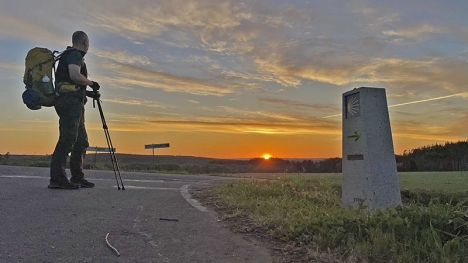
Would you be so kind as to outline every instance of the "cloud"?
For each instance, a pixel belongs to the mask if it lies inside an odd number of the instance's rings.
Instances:
[[[218,107],[219,110],[213,112],[216,116],[196,114],[174,114],[166,112],[160,112],[149,115],[127,114],[109,114],[109,119],[108,123],[112,123],[113,129],[118,131],[139,132],[173,131],[188,132],[214,132],[236,134],[258,133],[263,134],[286,134],[290,135],[299,134],[341,134],[341,129],[340,122],[335,120],[326,120],[314,117],[286,115],[273,112],[261,111],[252,112],[247,110],[237,109],[226,107]],[[101,127],[97,124],[88,124],[88,129],[100,129]]]
[[[10,37],[19,38],[29,40],[32,38],[45,42],[51,41],[57,43],[56,39],[60,39],[59,33],[52,30],[48,30],[46,26],[40,23],[36,24],[30,22],[26,20],[24,20],[22,16],[15,16],[4,11],[0,9],[0,31],[1,32],[0,38],[6,39]]]
[[[281,104],[289,107],[291,106],[304,108],[311,108],[315,110],[333,112],[340,111],[340,108],[334,107],[329,105],[317,104],[309,104],[296,101],[283,99],[269,98],[260,98],[259,101],[270,102],[270,103]]]
[[[332,127],[313,125],[308,125],[305,123],[296,125],[267,123],[263,122],[258,123],[254,122],[217,122],[195,121],[155,121],[151,123],[152,125],[145,126],[139,123],[138,124],[120,123],[112,127],[117,130],[134,131],[145,131],[150,132],[166,130],[167,131],[194,132],[214,132],[236,134],[258,133],[261,134],[286,134],[290,135],[299,134],[340,134],[341,132],[338,125]]]
[[[415,139],[420,139],[440,141],[452,141],[460,138],[457,133],[452,130],[451,127],[447,127],[443,125],[432,124],[419,121],[410,120],[408,121],[393,121],[392,126],[392,132],[393,136],[398,137],[410,138]]]
[[[324,134],[328,135],[333,134],[340,134],[341,130],[337,127],[318,126],[305,123],[301,123],[296,125],[267,123],[245,122],[240,123],[236,122],[208,122],[186,121],[185,122],[179,121],[157,121],[156,124],[164,126],[169,126],[173,129],[181,131],[187,131],[187,129],[193,131],[216,132],[238,134],[258,133],[259,134],[281,134],[285,135],[304,134]]]
[[[0,61],[0,68],[6,69],[17,70],[23,71],[25,70],[25,66],[15,62],[4,62]],[[25,56],[26,58],[26,53]]]
[[[95,29],[96,37],[110,33],[126,38],[142,46],[159,42],[172,43],[176,47],[188,48],[194,53],[188,52],[185,60],[183,54],[173,57],[173,67],[183,67],[185,72],[197,69],[201,74],[195,78],[162,68],[152,55],[132,53],[118,45],[114,48],[94,48],[90,51],[102,59],[106,57],[122,64],[111,68],[117,76],[128,68],[121,65],[139,66],[143,71],[135,70],[118,80],[125,84],[160,88],[167,91],[178,91],[191,90],[182,86],[194,84],[193,94],[224,96],[241,88],[260,89],[273,82],[286,87],[299,87],[308,80],[339,85],[348,85],[359,82],[373,84],[378,83],[396,90],[413,90],[417,96],[428,89],[435,92],[437,88],[456,92],[460,91],[460,84],[466,82],[466,77],[459,72],[466,70],[466,58],[441,57],[437,58],[417,57],[406,59],[388,54],[390,41],[439,34],[463,35],[468,30],[453,21],[441,22],[412,20],[412,9],[401,9],[398,5],[378,4],[372,1],[356,0],[337,8],[330,2],[321,2],[314,6],[304,4],[298,7],[287,3],[273,5],[263,2],[245,3],[231,0],[147,1],[118,1],[105,0],[82,5],[52,1],[46,4],[32,3],[27,5],[38,10],[38,14],[20,18],[10,14],[21,9],[9,4],[2,10],[0,27],[5,34],[53,40],[68,38],[69,33],[61,34],[68,21],[50,28],[49,20],[33,21],[45,12],[44,7],[60,14],[62,10],[72,9],[83,10],[90,27]],[[435,15],[437,7],[443,7],[444,14],[451,10],[432,1],[433,10],[426,6],[421,12]],[[161,84],[143,76],[149,74],[163,79]],[[323,14],[332,12],[340,15],[331,17]],[[78,17],[72,15],[70,24]],[[169,82],[175,82],[174,88]]]
[[[79,14],[83,7],[79,4],[67,1],[53,0],[38,2],[40,1],[17,0],[9,3],[2,1],[0,11],[0,38],[9,40],[11,37],[24,40],[30,43],[39,43],[50,45],[51,50],[58,48],[53,46],[63,46],[70,44],[72,31],[76,26],[75,22],[79,21],[83,19]],[[60,14],[67,14],[66,18],[62,18]],[[74,10],[74,12],[67,12],[70,10]]]
[[[228,28],[238,24],[238,17],[242,17],[242,14],[236,14],[239,8],[228,1],[223,1],[205,0],[195,1],[191,0],[187,1],[178,0],[164,1],[139,1],[137,6],[133,1],[121,1],[117,4],[113,1],[108,0],[93,3],[89,5],[89,10],[98,22],[92,25],[102,27],[108,30],[129,38],[152,39],[159,36],[164,33],[170,34],[171,29],[177,28],[179,32],[184,32],[190,35],[190,29],[197,28]]]
[[[287,33],[286,29],[299,22],[303,23],[311,20],[308,13],[293,7],[283,5],[274,8],[264,4],[256,3],[247,5],[236,1],[194,0],[190,1],[159,1],[157,4],[153,2],[140,2],[137,9],[132,2],[123,2],[111,5],[109,1],[101,1],[90,8],[90,12],[95,14],[93,19],[100,23],[91,22],[93,26],[100,27],[135,41],[158,41],[162,43],[185,48],[189,47],[198,50],[203,50],[215,54],[226,55],[239,60],[250,56],[255,59],[257,50],[267,49],[269,45],[277,45],[284,46],[289,44],[291,40],[283,41]],[[243,76],[257,75],[257,79],[265,79],[259,77],[263,72],[257,72],[249,60],[243,62],[247,65],[248,73]],[[277,81],[275,76],[269,76],[265,77],[271,81]]]
[[[412,38],[417,38],[423,35],[431,34],[442,33],[446,31],[446,29],[442,27],[438,27],[433,25],[427,24],[422,24],[418,25],[414,25],[401,28],[398,30],[392,30],[384,31],[383,34],[390,36],[394,36]]]
[[[159,89],[169,92],[180,92],[198,95],[224,96],[233,92],[240,87],[234,83],[222,84],[215,83],[216,81],[207,79],[207,80],[192,77],[180,76],[166,72],[158,71],[120,63],[104,63],[103,66],[109,71],[114,72],[114,76],[103,76],[101,77],[105,82],[113,84],[117,86],[136,86]]]
[[[195,68],[203,70],[207,70],[211,71],[214,70],[218,70],[222,68],[220,64],[215,60],[206,55],[204,56],[190,55],[185,59],[184,60],[185,62],[190,64]]]
[[[122,51],[111,49],[104,49],[104,50],[97,48],[96,48],[92,50],[92,54],[98,56],[101,60],[103,59],[110,60],[121,63],[125,64],[138,65],[150,65],[151,63],[149,59],[145,56],[130,53],[129,51]]]
[[[117,4],[113,0],[94,2],[87,7],[92,15],[90,25],[100,28],[137,42],[157,42],[181,48],[181,50],[203,51],[205,55],[188,54],[184,68],[188,70],[199,69],[203,76],[200,82],[206,82],[207,74],[216,72],[219,82],[213,80],[201,91],[195,88],[194,94],[226,94],[211,86],[225,84],[231,89],[241,87],[261,88],[270,83],[276,83],[286,87],[300,87],[305,79],[337,85],[346,85],[359,82],[380,83],[393,88],[409,81],[411,85],[406,84],[401,89],[411,88],[419,91],[425,86],[442,86],[445,90],[455,91],[460,82],[440,79],[435,81],[425,80],[425,74],[433,75],[451,73],[450,69],[459,67],[459,62],[450,58],[440,58],[436,61],[424,57],[407,59],[387,55],[388,46],[401,40],[442,33],[458,25],[440,25],[411,21],[411,11],[396,8],[391,5],[378,5],[372,1],[352,1],[339,9],[333,8],[333,3],[322,2],[316,10],[304,4],[305,8],[284,4],[274,6],[261,2],[245,3],[227,0],[219,1],[212,0],[142,1],[136,5],[130,1],[121,1]],[[131,54],[123,52],[111,54],[101,52],[100,55],[114,55],[116,61],[131,64],[139,63],[146,65],[157,63],[145,56],[132,58]],[[147,81],[132,80],[134,84],[141,83],[146,87],[155,86]],[[229,60],[241,66],[235,69],[225,63]],[[324,16],[325,12],[335,12],[341,15],[334,17]],[[182,88],[171,88],[166,85],[158,85],[165,90],[182,90]],[[340,36],[331,32],[344,32]],[[183,65],[175,60],[173,65]],[[124,83],[130,82],[125,78]]]
[[[124,99],[118,98],[112,98],[110,99],[103,99],[104,102],[114,103],[118,104],[136,106],[141,106],[153,108],[159,108],[163,109],[170,108],[174,108],[171,106],[160,105],[159,103],[153,101],[134,99],[128,98]]]
[[[431,39],[442,34],[465,39],[468,31],[457,19],[463,15],[462,9],[454,10],[436,1],[429,1],[429,5],[415,8],[417,4],[398,1],[394,4],[371,1],[353,0],[344,5],[336,6],[337,1],[318,1],[313,4],[276,3],[261,1],[242,2],[231,0],[202,0],[122,1],[104,0],[91,2],[84,5],[75,2],[53,0],[43,3],[21,0],[7,4],[3,3],[0,12],[0,30],[5,38],[9,36],[68,44],[71,26],[84,18],[88,24],[82,26],[95,32],[94,38],[103,42],[92,42],[91,52],[103,59],[118,63],[103,63],[115,76],[107,76],[108,81],[126,85],[138,85],[174,92],[186,92],[201,95],[223,96],[244,89],[263,89],[273,83],[281,85],[285,88],[300,87],[309,80],[336,85],[351,85],[355,83],[378,84],[388,87],[392,92],[411,96],[435,97],[432,93],[461,92],[466,80],[467,58],[442,57],[429,57],[414,55],[409,59],[403,56],[413,50],[399,51],[398,41],[406,43],[408,39]],[[155,56],[155,52],[171,54],[172,68],[163,68]],[[455,18],[441,20],[420,18],[424,15],[442,14],[442,18],[454,11]],[[23,10],[25,6],[36,11],[27,16],[13,16]],[[138,43],[138,48],[131,52],[128,43]],[[58,14],[57,18],[43,15],[48,12]],[[63,10],[78,10],[69,14]],[[65,13],[68,19],[59,19]]]
[[[331,53],[329,58],[320,59],[315,59],[315,63],[301,66],[293,66],[279,58],[273,63],[270,61],[263,61],[259,62],[260,67],[266,72],[279,76],[283,83],[292,86],[298,85],[301,79],[308,79],[320,82],[338,85],[347,85],[355,83],[379,83],[383,84],[389,88],[399,90],[412,91],[420,96],[422,92],[426,93],[430,91],[436,92],[447,91],[459,93],[464,91],[464,86],[468,81],[468,75],[464,74],[468,69],[468,63],[464,61],[453,58],[415,58],[411,59],[395,58],[375,58],[360,56],[353,56],[349,54],[335,54]]]
[[[163,70],[157,70],[152,68],[158,66],[157,63],[150,61],[148,57],[135,54],[125,51],[121,51],[110,49],[102,50],[98,49],[91,53],[99,58],[93,58],[93,63],[97,64],[100,71],[103,69],[110,71],[99,76],[99,80],[123,89],[127,86],[136,86],[160,89],[169,92],[182,92],[197,95],[202,95],[223,96],[234,92],[243,86],[240,78],[229,76],[223,74],[204,79],[195,77],[183,76],[170,73]],[[202,61],[208,64],[212,61],[207,57],[190,56],[185,61],[194,63]],[[217,67],[212,64],[213,69]]]
[[[252,117],[257,116],[273,120],[284,120],[297,122],[295,121],[301,121],[302,118],[300,118],[293,116],[284,114],[280,114],[275,112],[271,112],[254,110],[246,110],[223,106],[218,106],[219,109],[222,109],[223,114],[229,116],[230,114],[234,114],[238,116],[248,116]]]

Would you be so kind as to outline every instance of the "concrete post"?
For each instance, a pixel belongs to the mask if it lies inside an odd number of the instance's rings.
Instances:
[[[389,207],[401,205],[400,187],[397,170],[387,104],[385,89],[361,87],[350,91],[343,94],[343,112],[342,143],[343,149],[342,166],[343,182],[342,199],[344,206],[351,206],[355,208],[366,206],[366,210],[383,209]]]

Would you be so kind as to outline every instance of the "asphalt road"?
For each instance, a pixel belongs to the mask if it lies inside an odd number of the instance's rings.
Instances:
[[[117,190],[114,172],[85,170],[87,179],[95,183],[97,187],[90,189],[68,190],[47,189],[49,168],[39,168],[0,166],[0,262],[162,262],[166,263],[203,262],[229,263],[240,262],[273,262],[269,250],[260,243],[239,234],[232,233],[218,222],[214,212],[202,206],[189,196],[191,190],[208,186],[228,180],[228,178],[203,176],[151,174],[143,173],[121,173],[126,190]],[[105,237],[108,232],[108,242],[121,253],[120,257],[106,245]],[[161,220],[162,219],[176,219],[179,221]]]

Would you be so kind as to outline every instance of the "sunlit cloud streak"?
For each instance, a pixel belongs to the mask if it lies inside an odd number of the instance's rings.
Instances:
[[[92,50],[93,55],[99,56],[98,57],[102,60],[112,60],[112,61],[124,64],[139,65],[150,65],[151,63],[149,59],[145,56],[137,55],[138,54],[133,54],[127,51],[123,51],[107,49],[108,50],[93,49],[95,50]]]
[[[410,120],[408,121],[397,120],[392,122],[394,123],[392,130],[394,137],[399,137],[417,139],[432,140],[441,141],[450,141],[464,138],[459,132],[450,127],[434,124],[428,124],[421,121]]]
[[[235,84],[220,84],[210,83],[210,81],[192,77],[181,76],[165,72],[152,70],[151,69],[141,68],[135,66],[117,63],[105,63],[103,67],[116,73],[114,77],[103,77],[104,81],[122,86],[137,86],[149,88],[161,89],[168,92],[180,92],[198,95],[204,95],[221,96],[232,93],[239,87]]]
[[[170,131],[193,132],[197,131],[239,134],[255,133],[274,134],[340,134],[340,123],[332,120],[329,121],[314,117],[294,116],[279,115],[274,113],[263,112],[252,112],[241,110],[231,109],[227,109],[228,113],[224,113],[219,116],[214,116],[169,114],[162,112],[158,112],[151,115],[119,114],[110,114],[108,118],[113,124],[113,128],[120,131],[144,131],[148,132],[163,131]],[[88,125],[91,129],[99,129],[99,125],[92,126]]]
[[[280,99],[272,98],[259,98],[259,101],[261,101],[273,103],[278,104],[282,104],[286,106],[291,106],[309,108],[322,111],[335,111],[340,110],[336,107],[334,107],[329,105],[313,104],[309,104],[291,100]]]
[[[303,134],[340,134],[340,130],[335,127],[328,127],[302,124],[304,125],[278,124],[266,123],[230,122],[218,123],[220,122],[208,122],[186,121],[154,121],[152,125],[143,125],[140,123],[115,122],[114,129],[118,131],[126,131],[139,132],[144,131],[148,132],[163,131],[194,132],[200,131],[209,132],[236,134],[258,133],[261,134],[282,134],[286,135]]]
[[[135,99],[124,99],[114,98],[112,99],[103,99],[104,102],[114,103],[119,104],[137,106],[141,106],[153,108],[160,108],[162,109],[171,108],[171,106],[159,105],[161,104],[152,101]]]

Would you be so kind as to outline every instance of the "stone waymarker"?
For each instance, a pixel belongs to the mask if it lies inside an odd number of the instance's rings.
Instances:
[[[343,181],[342,200],[344,205],[356,208],[362,205],[367,206],[367,210],[383,209],[401,204],[400,190],[388,111],[385,89],[361,87],[347,92],[343,94],[343,114],[342,143],[343,149],[342,167]]]

